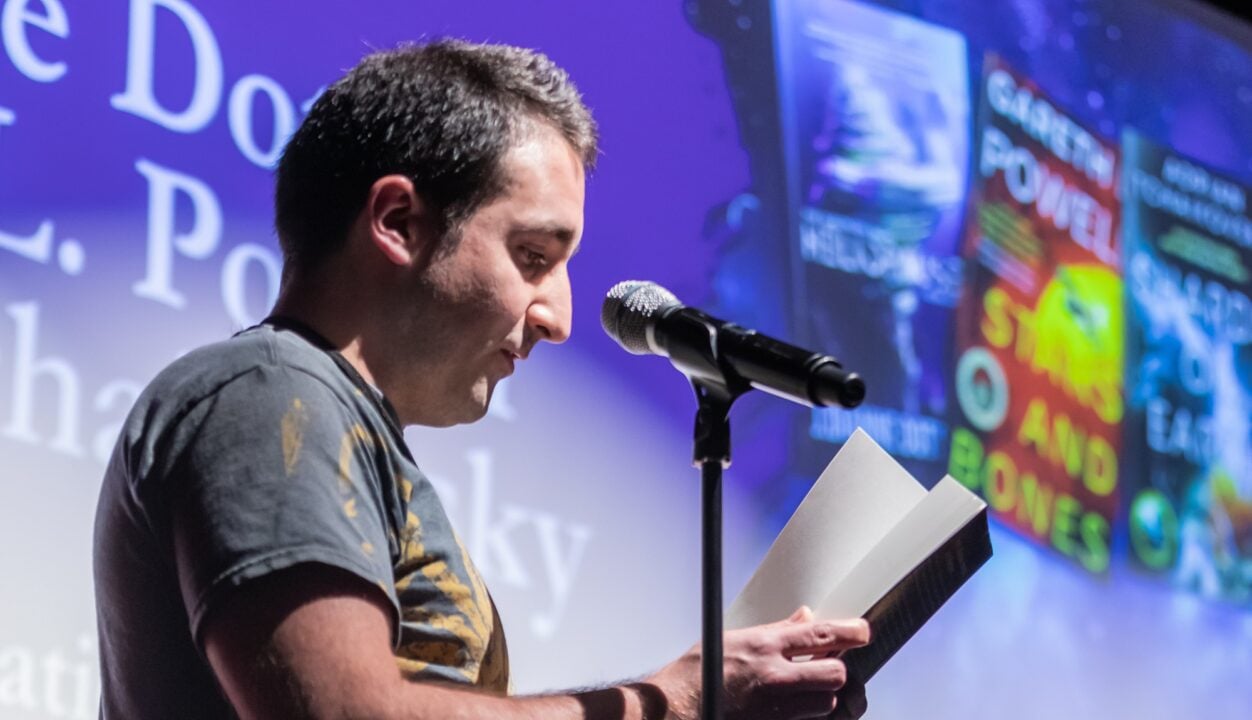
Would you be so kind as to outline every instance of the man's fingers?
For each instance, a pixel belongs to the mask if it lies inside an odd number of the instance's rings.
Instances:
[[[811,621],[813,618],[813,611],[807,606],[801,606],[784,622],[791,623],[802,623]]]
[[[847,679],[847,669],[843,661],[835,658],[823,658],[805,661],[789,663],[785,671],[778,676],[776,687],[788,691],[835,691],[844,687]]]
[[[865,645],[870,641],[870,631],[868,623],[864,619],[820,621],[809,623],[795,623],[782,629],[782,654],[787,657],[806,656],[822,656],[831,653]]]

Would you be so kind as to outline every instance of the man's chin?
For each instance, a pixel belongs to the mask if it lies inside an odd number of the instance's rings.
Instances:
[[[410,419],[404,421],[404,425],[417,425],[435,428],[441,428],[473,423],[479,421],[487,414],[492,394],[494,382],[491,386],[484,384],[474,386],[471,391],[450,402],[445,398],[445,403],[438,405],[428,403],[416,408]]]
[[[444,413],[437,417],[427,418],[414,424],[437,428],[443,428],[466,424],[470,424],[480,420],[487,414],[487,408],[484,406],[480,408],[469,410],[460,407],[456,412]]]
[[[469,398],[457,408],[451,420],[446,424],[448,426],[474,423],[482,419],[487,415],[496,383],[484,381],[473,388]]]

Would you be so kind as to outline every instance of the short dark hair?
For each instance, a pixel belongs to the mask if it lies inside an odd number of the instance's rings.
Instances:
[[[275,223],[288,271],[315,267],[341,247],[375,180],[388,174],[401,174],[411,179],[417,192],[438,211],[444,235],[454,242],[457,225],[505,189],[500,159],[523,138],[531,122],[547,123],[561,133],[589,169],[598,153],[596,124],[567,73],[541,53],[521,48],[443,40],[422,45],[407,45],[369,55],[319,97],[287,145],[276,170]]]

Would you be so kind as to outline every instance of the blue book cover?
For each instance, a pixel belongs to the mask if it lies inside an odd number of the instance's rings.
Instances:
[[[1252,300],[1252,220],[1248,208],[1248,188],[1129,130],[1124,135],[1123,217],[1126,252],[1125,277],[1128,311],[1128,441],[1146,449],[1136,457],[1126,490],[1129,553],[1135,566],[1200,594],[1245,603],[1252,599]]]
[[[864,377],[870,392],[856,411],[814,409],[805,446],[815,467],[825,462],[831,446],[843,444],[857,426],[863,426],[917,477],[941,477],[947,442],[946,411],[951,317],[961,282],[960,231],[969,167],[969,93],[966,43],[959,33],[895,12],[842,0],[781,0],[774,8],[784,154],[787,166],[792,247],[793,306],[797,333],[804,341],[833,354]]]

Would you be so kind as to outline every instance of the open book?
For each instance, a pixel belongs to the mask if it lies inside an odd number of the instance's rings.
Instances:
[[[859,427],[826,468],[776,539],[752,578],[726,613],[725,626],[730,629],[772,622],[787,617],[801,604],[812,608],[817,618],[865,617],[872,625],[872,643],[843,654],[850,676],[864,683],[885,664],[968,578],[992,555],[985,503],[949,475],[928,491]]]

